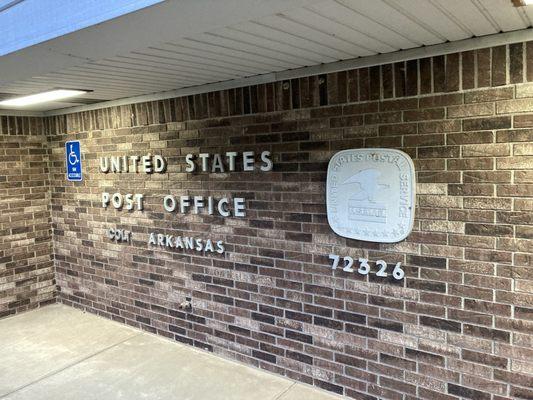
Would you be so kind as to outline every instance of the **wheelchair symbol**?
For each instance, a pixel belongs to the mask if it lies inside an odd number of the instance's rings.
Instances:
[[[71,143],[70,147],[70,151],[68,155],[68,158],[69,164],[74,165],[78,164],[79,162],[79,160],[76,154],[73,149],[73,145]]]

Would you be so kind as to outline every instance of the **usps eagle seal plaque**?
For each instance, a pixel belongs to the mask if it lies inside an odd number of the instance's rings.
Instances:
[[[330,160],[327,174],[326,197],[328,223],[333,231],[340,236],[365,241],[391,243],[402,241],[409,235],[413,227],[415,207],[415,172],[412,159],[405,153],[399,150],[374,148],[344,150],[337,153]]]

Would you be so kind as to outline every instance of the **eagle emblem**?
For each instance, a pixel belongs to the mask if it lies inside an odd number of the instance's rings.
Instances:
[[[358,190],[351,198],[351,200],[358,200],[363,201],[365,200],[374,203],[377,201],[375,199],[380,189],[384,189],[389,188],[389,185],[378,183],[378,179],[381,175],[380,171],[376,169],[362,169],[341,183],[344,185],[347,184],[358,184]]]

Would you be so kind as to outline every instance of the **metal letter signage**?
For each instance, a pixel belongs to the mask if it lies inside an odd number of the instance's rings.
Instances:
[[[66,157],[67,180],[72,181],[82,181],[81,151],[80,141],[69,141],[65,143]]]
[[[330,160],[327,174],[326,199],[328,222],[333,231],[340,236],[359,240],[386,243],[399,242],[407,237],[411,231],[414,223],[415,199],[415,172],[413,163],[410,157],[402,151],[391,149],[375,149],[358,149],[344,150],[337,153]]]

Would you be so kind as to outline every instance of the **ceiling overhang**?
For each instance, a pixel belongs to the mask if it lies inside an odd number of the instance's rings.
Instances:
[[[112,104],[124,104],[159,99],[341,70],[522,41],[533,40],[533,30],[529,29],[533,16],[532,7],[514,7],[509,0],[430,0],[422,2],[406,0],[263,0],[168,0],[139,10],[11,53],[0,57],[0,96],[24,95],[60,87],[93,90],[77,100],[46,104],[22,110],[1,109],[2,114],[29,113],[36,115],[50,115],[98,108]]]

